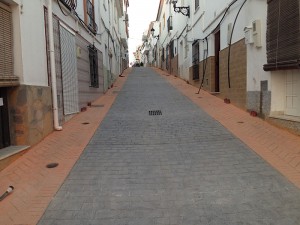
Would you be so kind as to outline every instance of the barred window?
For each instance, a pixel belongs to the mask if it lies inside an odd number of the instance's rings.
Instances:
[[[94,45],[90,45],[89,47],[88,45],[89,53],[90,71],[90,86],[92,87],[99,88],[98,70],[98,55],[97,50]]]

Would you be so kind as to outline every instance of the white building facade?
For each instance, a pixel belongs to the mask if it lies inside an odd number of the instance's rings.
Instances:
[[[0,35],[1,39],[0,64],[0,149],[13,145],[25,145],[29,146],[35,144],[55,129],[60,130],[65,122],[74,115],[83,110],[95,100],[105,93],[111,86],[116,78],[128,65],[128,47],[127,43],[128,33],[128,21],[127,8],[129,4],[129,0],[61,0],[57,1],[49,0],[36,1],[6,0],[0,0]]]
[[[199,0],[178,0],[175,8],[172,0],[161,0],[156,20],[160,25],[157,56],[154,64],[166,71],[187,81],[191,84],[207,91],[245,110],[254,112],[264,118],[281,126],[292,128],[292,131],[300,133],[300,96],[299,61],[300,57],[299,12],[299,0],[286,1],[274,0],[269,1],[253,0],[223,0],[219,1]]]

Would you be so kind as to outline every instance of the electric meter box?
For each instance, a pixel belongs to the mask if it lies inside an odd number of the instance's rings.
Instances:
[[[252,27],[250,26],[248,26],[244,28],[245,38],[245,44],[253,44],[254,40],[253,42],[253,36]]]
[[[260,48],[258,47],[262,47],[261,42],[261,22],[260,20],[256,20],[252,22],[253,38],[253,40],[255,47]]]

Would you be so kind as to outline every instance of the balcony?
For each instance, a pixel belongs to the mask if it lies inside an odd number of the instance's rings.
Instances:
[[[77,6],[77,0],[59,0],[64,6],[70,10],[75,10]]]
[[[86,11],[87,17],[87,24],[90,31],[94,34],[96,34],[98,30],[98,27],[95,21],[95,11],[94,6],[91,2],[90,0],[86,0],[86,5],[87,13]]]

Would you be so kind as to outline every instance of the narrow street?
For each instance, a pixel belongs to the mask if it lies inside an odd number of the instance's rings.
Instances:
[[[50,204],[38,224],[43,225],[157,225],[235,225],[239,224],[260,225],[268,224],[277,225],[300,225],[300,190],[217,121],[210,116],[150,68],[134,68],[108,113]]]

